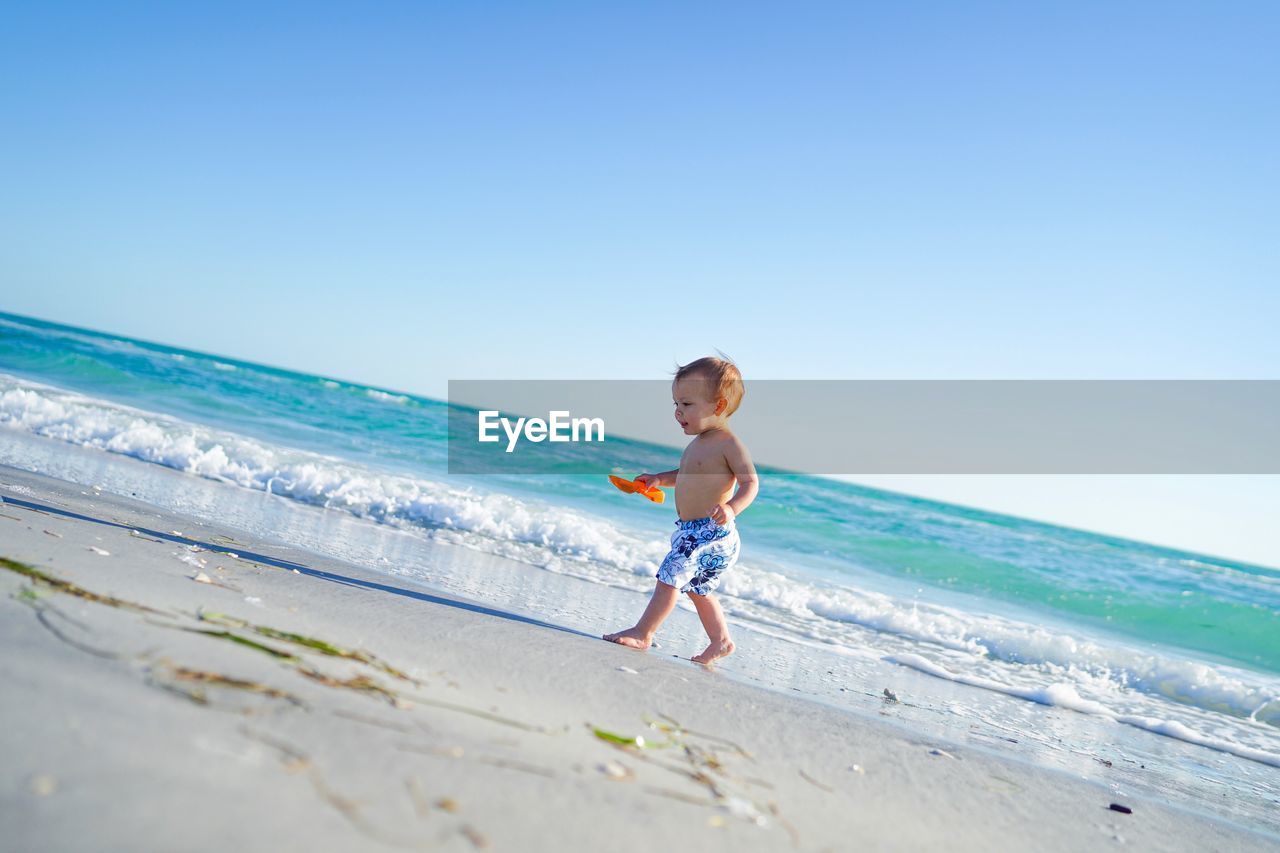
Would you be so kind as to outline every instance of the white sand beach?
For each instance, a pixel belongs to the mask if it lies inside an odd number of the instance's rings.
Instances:
[[[736,681],[685,660],[625,648],[521,614],[445,596],[321,556],[156,510],[141,503],[11,468],[0,468],[0,549],[4,640],[0,812],[8,848],[18,850],[334,849],[679,850],[1015,849],[1275,850],[1267,837],[1151,800],[1127,798],[1119,804],[1101,785],[974,748],[920,737],[897,725]]]

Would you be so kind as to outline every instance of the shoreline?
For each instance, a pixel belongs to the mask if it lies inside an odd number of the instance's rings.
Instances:
[[[1170,639],[1111,629],[1110,619],[1065,620],[1055,609],[1028,608],[999,592],[1001,583],[1020,584],[1023,572],[1002,563],[987,597],[954,588],[949,578],[915,584],[913,538],[934,542],[926,526],[895,544],[908,546],[883,573],[858,564],[856,536],[848,572],[812,562],[802,547],[793,566],[788,553],[751,536],[752,562],[726,578],[728,618],[755,636],[722,666],[726,674],[874,714],[885,686],[917,701],[892,705],[891,715],[935,736],[976,743],[1109,785],[1159,796],[1175,790],[1180,803],[1278,834],[1274,711],[1279,684],[1272,673]],[[605,505],[481,485],[474,496],[469,485],[430,478],[386,479],[374,469],[276,464],[261,468],[251,452],[220,460],[221,446],[182,428],[179,433],[206,450],[168,457],[170,441],[142,440],[116,420],[107,434],[129,437],[105,454],[96,441],[65,441],[23,430],[0,433],[0,462],[106,489],[206,521],[216,521],[413,582],[599,634],[630,626],[653,586],[646,564],[666,553],[667,530],[658,535],[652,514],[633,515],[610,486]],[[663,629],[663,643],[692,655],[706,646],[700,625],[682,617],[694,608],[683,600]],[[1255,602],[1230,635],[1256,636],[1270,618]],[[279,497],[268,487],[283,471],[305,484]],[[1199,628],[1211,628],[1243,610],[1230,605],[1227,612],[1202,613]],[[1141,612],[1142,596],[1114,604],[1119,611]],[[947,557],[967,565],[969,548],[962,544]],[[1067,598],[1097,597],[1067,582]],[[1131,567],[1142,577],[1160,566],[1139,561]],[[236,447],[241,439],[228,432],[214,437]],[[258,474],[246,479],[235,472],[242,463]],[[164,416],[146,416],[149,424],[164,424]],[[1267,601],[1274,590],[1254,588]],[[1135,731],[1117,732],[1116,721]],[[1188,744],[1171,748],[1164,738]]]
[[[1151,849],[1273,849],[1276,836],[1134,794],[1117,799],[1105,786],[969,745],[916,735],[901,725],[744,682],[685,661],[636,652],[530,616],[419,588],[407,581],[209,524],[37,474],[0,470],[0,557],[147,611],[92,601],[5,568],[3,626],[12,653],[5,658],[6,693],[4,822],[16,840],[67,849],[93,830],[108,848],[189,846],[192,837],[262,849],[275,846],[543,849],[650,846],[661,843],[722,849],[839,849],[851,838],[877,846],[976,849],[1017,841],[1053,851],[1124,842]],[[616,742],[644,736],[646,749]],[[1111,801],[1129,806],[1132,815],[1109,810]]]

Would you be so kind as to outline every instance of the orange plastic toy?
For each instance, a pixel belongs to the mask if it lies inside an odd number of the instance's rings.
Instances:
[[[619,489],[624,492],[641,494],[655,503],[664,503],[666,494],[657,486],[646,487],[633,481],[609,474],[609,480]]]

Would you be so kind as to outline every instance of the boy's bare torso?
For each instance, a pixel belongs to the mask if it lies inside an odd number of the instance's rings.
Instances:
[[[678,516],[683,520],[707,517],[717,505],[725,503],[732,497],[736,480],[728,464],[725,451],[732,444],[733,436],[728,430],[717,429],[700,434],[687,446],[682,455],[675,484],[675,499]]]

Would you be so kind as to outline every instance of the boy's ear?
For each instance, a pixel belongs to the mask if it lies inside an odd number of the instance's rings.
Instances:
[[[727,406],[727,399],[723,397],[719,397],[717,400],[714,414],[718,416],[723,413]]]

